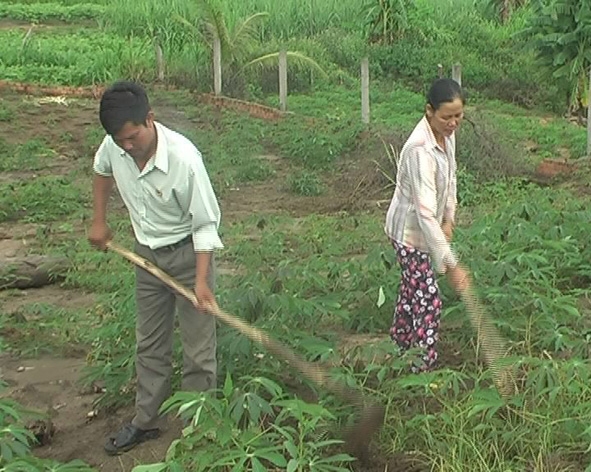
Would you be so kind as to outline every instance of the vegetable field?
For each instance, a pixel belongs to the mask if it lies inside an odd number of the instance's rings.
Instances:
[[[0,400],[0,469],[4,471],[105,471],[109,472],[218,471],[291,471],[591,472],[591,272],[589,160],[585,155],[591,12],[579,1],[365,0],[251,0],[42,2],[2,0],[0,4],[0,362],[3,394]],[[208,393],[176,392],[163,406],[170,415],[164,435],[114,459],[102,451],[107,436],[133,415],[135,327],[134,268],[115,253],[95,251],[85,239],[91,213],[92,156],[104,135],[98,121],[98,90],[121,77],[146,84],[157,120],[191,138],[202,153],[220,202],[225,249],[217,254],[219,307],[272,335],[310,361],[319,362],[339,378],[387,406],[385,424],[372,445],[370,464],[361,464],[345,453],[339,433],[356,411],[232,329],[218,325],[219,390]],[[509,346],[507,361],[517,365],[518,393],[505,400],[496,392],[463,304],[443,279],[439,281],[444,296],[439,369],[428,374],[412,375],[388,335],[398,288],[399,268],[382,228],[394,187],[397,153],[424,111],[424,93],[441,66],[448,77],[454,63],[461,63],[468,100],[466,118],[457,136],[459,211],[453,246],[473,273],[476,289]],[[38,256],[64,259],[68,266],[41,287],[11,287],[13,264]],[[290,51],[288,113],[264,117],[254,111],[279,107],[276,52]],[[222,94],[243,104],[242,111],[213,101],[212,28],[222,37]],[[109,222],[118,243],[131,249],[133,236],[126,211],[116,191],[111,198]],[[369,57],[371,124],[361,123],[359,63]],[[182,356],[176,336],[174,385],[179,385]],[[564,171],[554,176],[543,170],[554,161]]]

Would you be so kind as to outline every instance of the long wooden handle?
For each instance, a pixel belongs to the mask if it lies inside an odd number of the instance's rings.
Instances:
[[[496,388],[503,397],[507,397],[515,393],[517,387],[514,373],[509,366],[503,368],[497,364],[502,358],[506,356],[508,350],[504,339],[493,323],[485,308],[479,300],[471,286],[463,290],[461,295],[467,309],[471,323],[476,332],[479,346],[481,346],[484,359],[491,371]]]
[[[316,364],[306,361],[285,345],[273,339],[263,331],[250,325],[239,318],[223,311],[214,303],[205,307],[206,310],[227,324],[245,335],[252,340],[262,345],[273,354],[285,360],[310,380],[320,387],[326,388],[348,402],[358,404],[362,403],[363,399],[360,392],[351,388],[345,384],[337,381],[329,376],[326,370]],[[146,270],[197,306],[197,299],[194,292],[181,284],[161,269],[144,258],[133,252],[119,246],[111,241],[107,243],[107,248],[117,253],[136,265]]]

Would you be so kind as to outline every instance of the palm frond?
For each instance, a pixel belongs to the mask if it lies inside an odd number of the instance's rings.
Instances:
[[[218,0],[197,0],[197,2],[200,7],[202,18],[210,34],[217,36],[220,41],[222,52],[222,57],[226,58],[231,54],[232,46],[232,42],[228,30],[224,16],[224,13]]]
[[[312,69],[317,71],[325,78],[328,76],[322,67],[315,61],[302,53],[295,51],[287,51],[288,64],[288,68],[301,69]],[[252,60],[243,66],[243,70],[249,67],[257,66],[263,69],[269,69],[276,68],[278,64],[279,52],[275,52],[261,56]]]
[[[270,15],[264,11],[250,16],[238,24],[231,33],[230,36],[232,56],[229,62],[242,62],[249,57],[255,44],[257,43],[256,33],[260,22]]]
[[[261,12],[250,16],[243,21],[235,30],[232,35],[233,37],[233,42],[239,41],[245,37],[248,39],[252,38],[256,32],[256,28],[258,27],[257,22],[261,21],[270,15],[266,12]]]
[[[195,25],[179,14],[177,13],[172,15],[172,19],[185,26],[194,34],[200,38],[203,42],[208,43],[207,39],[203,33],[197,25]]]

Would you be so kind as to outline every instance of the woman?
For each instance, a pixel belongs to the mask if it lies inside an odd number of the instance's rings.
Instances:
[[[402,149],[398,168],[396,188],[386,218],[385,230],[397,253],[397,258],[402,270],[402,277],[390,335],[403,352],[417,346],[424,350],[420,364],[411,366],[414,373],[434,369],[438,357],[436,348],[442,304],[435,273],[446,274],[451,285],[458,293],[468,286],[467,270],[458,265],[456,257],[450,246],[453,231],[457,198],[456,191],[455,132],[463,119],[465,100],[460,86],[452,79],[439,79],[434,82],[427,96],[425,115],[415,128]]]

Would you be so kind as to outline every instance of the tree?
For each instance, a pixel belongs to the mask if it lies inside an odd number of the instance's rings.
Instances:
[[[195,23],[178,15],[175,18],[193,31],[198,39],[210,47],[213,55],[214,83],[214,90],[216,94],[221,94],[222,88],[222,76],[228,75],[233,78],[240,73],[247,67],[257,65],[261,67],[277,67],[279,51],[258,57],[253,57],[258,45],[258,27],[261,21],[269,15],[265,12],[257,13],[237,22],[233,27],[228,27],[221,4],[218,0],[198,0],[201,16]],[[292,66],[301,66],[314,68],[324,75],[323,69],[313,60],[298,52],[287,51],[287,55]]]
[[[550,70],[553,79],[560,81],[565,86],[568,111],[576,111],[580,115],[587,104],[588,72],[591,65],[591,2],[584,0],[539,0],[533,3],[533,14],[528,26],[522,33],[529,38],[537,53],[538,60]]]

